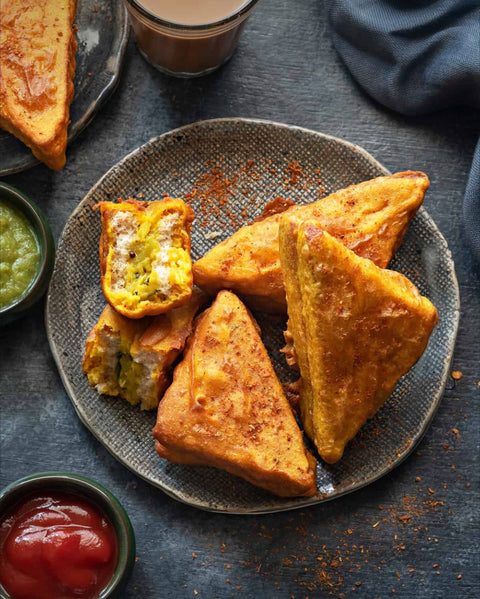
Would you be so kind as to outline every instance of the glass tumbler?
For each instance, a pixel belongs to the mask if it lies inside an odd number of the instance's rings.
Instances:
[[[186,25],[164,20],[143,7],[137,0],[124,0],[129,14],[130,21],[134,30],[139,49],[146,60],[162,72],[179,77],[193,77],[208,74],[223,65],[233,54],[244,26],[258,0],[250,0],[241,5],[234,13],[219,21],[196,25]]]

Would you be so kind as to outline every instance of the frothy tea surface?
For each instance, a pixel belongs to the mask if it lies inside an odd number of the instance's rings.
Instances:
[[[247,4],[248,0],[137,0],[139,4],[162,19],[168,21],[180,24],[191,25],[207,24],[221,20],[231,15],[243,6]]]

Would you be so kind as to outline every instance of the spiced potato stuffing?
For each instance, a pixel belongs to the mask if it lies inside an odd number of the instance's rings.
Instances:
[[[194,317],[207,298],[201,291],[193,291],[190,251],[190,229],[194,213],[181,199],[166,198],[160,201],[142,202],[131,198],[126,201],[100,203],[102,230],[99,247],[102,290],[108,303],[88,337],[82,366],[92,387],[102,394],[122,397],[133,405],[140,404],[141,409],[155,409],[169,382],[172,366],[183,350],[186,340],[192,329]]]
[[[192,294],[193,280],[190,253],[191,242],[190,233],[194,212],[180,199],[167,198],[161,201],[143,202],[131,198],[126,201],[112,202],[101,202],[98,206],[101,212],[102,230],[99,249],[102,290],[107,300],[116,311],[129,318],[139,318],[163,313],[186,302]]]

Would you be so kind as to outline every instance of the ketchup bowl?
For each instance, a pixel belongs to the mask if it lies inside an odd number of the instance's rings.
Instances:
[[[56,599],[60,597],[84,597],[88,599],[120,598],[135,563],[135,541],[134,532],[128,516],[118,500],[106,489],[96,482],[81,476],[69,473],[47,472],[32,475],[12,483],[0,492],[0,597],[7,599]]]

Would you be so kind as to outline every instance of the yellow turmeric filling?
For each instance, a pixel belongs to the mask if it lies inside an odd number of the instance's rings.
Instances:
[[[145,218],[141,220],[128,254],[125,272],[125,288],[129,295],[133,295],[140,301],[148,300],[154,294],[165,300],[173,290],[186,283],[188,271],[188,254],[182,247],[182,237],[179,233],[179,214],[167,214],[155,219]]]
[[[123,396],[133,405],[139,402],[138,391],[139,386],[143,373],[143,366],[135,362],[134,361],[129,353],[120,355],[119,364],[118,383],[123,392]]]

